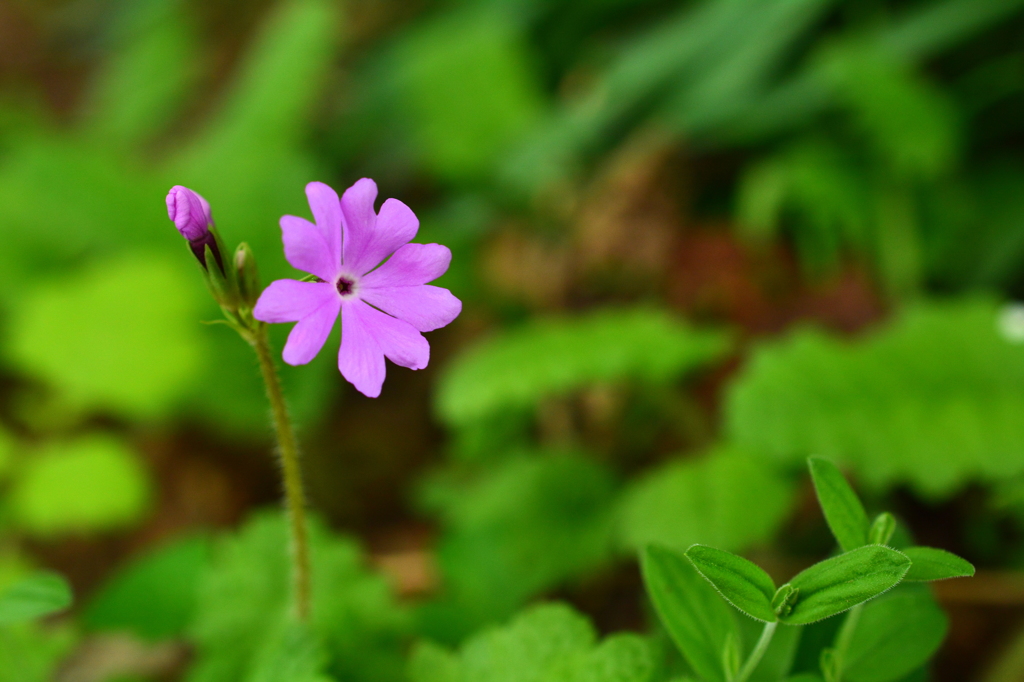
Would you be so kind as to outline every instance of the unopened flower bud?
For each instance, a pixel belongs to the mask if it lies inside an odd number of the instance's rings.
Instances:
[[[258,273],[254,257],[248,244],[243,242],[235,249],[234,264],[237,275],[239,290],[242,301],[250,308],[254,306],[261,292]]]
[[[209,227],[213,222],[209,205],[204,198],[197,193],[183,186],[175,185],[169,192],[166,198],[166,203],[169,217],[174,223],[179,232],[190,242],[202,239],[209,231]]]
[[[169,217],[182,236],[186,238],[192,251],[203,267],[207,267],[205,252],[207,246],[210,248],[220,269],[224,273],[224,266],[215,233],[211,229],[214,225],[208,202],[200,195],[192,190],[176,184],[169,192],[166,198],[166,203]]]

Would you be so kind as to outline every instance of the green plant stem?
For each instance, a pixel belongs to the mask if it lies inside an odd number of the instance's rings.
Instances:
[[[287,512],[290,522],[295,608],[296,615],[301,622],[308,622],[310,613],[310,568],[309,547],[305,511],[305,502],[297,441],[288,413],[279,379],[270,348],[265,324],[259,324],[251,335],[251,342],[256,352],[271,408],[281,462]]]
[[[733,682],[745,682],[752,674],[762,659],[772,639],[778,624],[777,622],[767,622],[757,643]]]
[[[845,657],[851,642],[860,618],[864,604],[862,603],[851,608],[846,617],[837,635],[834,648],[837,665],[837,672],[835,682],[840,682],[842,678],[845,666]]]

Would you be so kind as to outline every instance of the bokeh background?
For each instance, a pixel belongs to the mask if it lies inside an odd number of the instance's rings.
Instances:
[[[1011,681],[1024,675],[1024,415],[1024,272],[1024,0],[274,0],[1,0],[0,5],[0,587],[37,566],[66,574],[77,593],[72,614],[24,629],[0,630],[0,681],[238,680],[284,585],[278,482],[264,397],[252,352],[225,326],[200,324],[218,317],[192,257],[166,217],[163,196],[176,183],[204,194],[225,241],[252,245],[265,282],[294,274],[282,257],[278,217],[306,214],[304,183],[321,179],[340,191],[364,175],[413,208],[423,224],[416,241],[445,243],[455,253],[451,270],[440,282],[464,301],[464,313],[451,327],[431,333],[431,367],[416,373],[390,365],[382,397],[369,401],[341,379],[334,364],[336,339],[310,366],[281,369],[304,446],[306,478],[335,580],[334,665],[339,680],[401,681],[409,642],[420,636],[451,644],[541,598],[567,599],[605,631],[656,628],[644,598],[634,552],[651,540],[682,548],[699,541],[749,555],[783,578],[831,551],[831,541],[803,471],[809,453],[832,457],[846,468],[872,510],[893,509],[920,542],[956,551],[979,565],[978,577],[936,586],[950,629],[936,666],[912,679]]]

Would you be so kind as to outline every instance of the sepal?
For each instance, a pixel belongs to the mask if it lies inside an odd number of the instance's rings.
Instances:
[[[251,249],[247,243],[243,242],[237,246],[234,256],[233,263],[237,278],[240,301],[243,306],[249,309],[253,308],[261,293],[261,288],[256,261]]]

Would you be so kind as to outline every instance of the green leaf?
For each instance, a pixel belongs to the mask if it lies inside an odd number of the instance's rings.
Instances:
[[[1024,432],[1017,426],[1024,421],[1024,347],[1000,330],[1001,307],[987,299],[919,302],[874,331],[851,341],[805,329],[779,341],[768,342],[757,348],[726,396],[725,419],[730,439],[754,454],[796,465],[810,451],[849,467],[864,485],[880,489],[904,482],[928,497],[948,496],[971,480],[995,481],[1024,470]]]
[[[900,582],[911,566],[910,558],[897,551],[883,546],[868,545],[820,562],[801,572],[789,582],[792,587],[799,590],[799,596],[790,614],[781,620],[786,623],[797,625],[811,623],[835,615],[886,592]]]
[[[541,113],[543,91],[531,63],[529,48],[518,22],[500,12],[465,11],[448,13],[436,20],[422,23],[400,45],[392,71],[403,92],[414,136],[426,164],[434,173],[449,180],[462,181],[475,178],[488,169],[521,134],[531,128]]]
[[[19,299],[12,313],[10,332],[10,356],[22,369],[53,385],[70,405],[84,409],[109,410],[132,417],[155,417],[167,412],[197,377],[203,352],[197,322],[201,288],[189,272],[190,266],[182,256],[181,263],[153,254],[135,254],[101,261],[78,273],[49,279]]]
[[[587,574],[611,560],[615,482],[608,468],[578,453],[554,452],[524,453],[480,471],[475,475],[455,468],[437,477],[424,490],[425,502],[443,518],[443,532],[438,545],[438,558],[446,586],[446,594],[435,607],[449,609],[449,617],[464,620],[463,631],[473,630],[485,622],[509,617],[531,597]]]
[[[323,682],[324,678],[323,674],[327,656],[321,644],[309,627],[298,623],[287,623],[282,626],[281,632],[273,634],[270,642],[262,646],[255,659],[251,673],[245,678],[245,682]]]
[[[792,506],[793,486],[784,474],[765,462],[735,449],[718,448],[701,457],[689,457],[669,462],[630,482],[620,498],[618,527],[619,541],[627,547],[638,550],[651,543],[662,544],[683,551],[695,543],[711,545],[730,551],[741,551],[753,543],[769,541],[785,519]],[[750,514],[752,507],[759,513]]]
[[[0,428],[0,481],[5,478],[13,463],[15,447],[15,441],[6,430]]]
[[[179,539],[135,559],[120,569],[95,595],[83,614],[83,623],[88,629],[97,630],[130,631],[141,637],[153,640],[167,639],[181,635],[195,614],[199,581],[209,563],[209,541],[205,536]]]
[[[868,534],[869,544],[876,544],[889,545],[897,529],[897,523],[895,518],[890,512],[883,512],[876,517],[872,524]]]
[[[436,407],[448,424],[460,426],[502,410],[535,407],[544,397],[562,394],[593,384],[631,380],[665,384],[723,356],[729,345],[727,337],[719,332],[692,329],[681,320],[658,309],[633,308],[604,310],[574,318],[554,318],[532,321],[517,329],[498,334],[462,354],[448,369],[439,387]]]
[[[237,533],[223,537],[214,546],[210,567],[200,582],[198,604],[189,635],[197,650],[188,682],[219,682],[223,680],[246,680],[263,666],[278,666],[267,651],[289,636],[286,625],[291,613],[291,573],[288,526],[283,514],[277,511],[254,515]],[[317,521],[309,524],[312,567],[314,577],[312,631],[329,655],[326,673],[339,679],[357,682],[398,682],[402,677],[402,641],[409,628],[408,614],[396,604],[388,581],[382,576],[367,572],[365,558],[354,541],[331,534]]]
[[[890,594],[866,604],[861,614],[843,660],[844,679],[854,682],[889,682],[898,680],[928,662],[941,645],[948,627],[948,619],[927,589],[906,590],[902,587]]]
[[[831,461],[813,456],[808,462],[816,493],[827,522],[834,536],[842,549],[847,552],[867,544],[870,525],[869,519],[859,498],[837,467]]]
[[[45,627],[37,623],[27,623],[16,627],[0,627],[0,682],[52,682],[56,677],[57,670],[76,644],[76,636],[72,626]]]
[[[918,546],[905,549],[903,553],[910,558],[913,563],[903,580],[912,581],[932,581],[952,578],[973,576],[975,572],[974,566],[969,562],[952,553],[936,548]]]
[[[89,115],[86,124],[88,133],[96,135],[104,142],[139,144],[164,129],[178,111],[199,73],[197,42],[178,1],[139,3],[125,8],[112,20],[114,39],[119,43],[101,68],[92,86],[92,93],[85,107]]]
[[[653,647],[645,638],[631,634],[616,634],[599,643],[596,632],[587,619],[564,604],[552,603],[539,605],[526,610],[506,625],[479,633],[468,639],[457,652],[449,652],[433,644],[421,643],[415,648],[410,662],[409,677],[412,682],[527,682],[533,680],[564,680],[568,682],[651,682],[656,669]]]
[[[152,490],[151,482],[137,455],[120,442],[106,437],[93,437],[64,444],[50,446],[26,459],[13,485],[10,502],[13,519],[27,532],[41,536],[49,536],[61,533],[97,531],[124,527],[140,520],[150,505]]]
[[[688,663],[703,679],[715,682],[724,682],[726,678],[722,666],[721,653],[728,639],[739,635],[732,611],[684,555],[667,548],[653,545],[644,549],[641,556],[644,583],[661,621]]]
[[[0,626],[27,621],[66,609],[72,602],[72,591],[64,578],[56,574],[40,572],[32,575],[17,582],[0,593]]]
[[[774,622],[778,620],[772,605],[776,590],[774,583],[769,575],[755,564],[744,558],[722,550],[700,545],[695,545],[687,550],[686,555],[700,573],[735,607],[755,619],[767,622]]]

